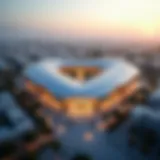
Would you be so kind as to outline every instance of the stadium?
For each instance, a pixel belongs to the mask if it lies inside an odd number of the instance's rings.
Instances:
[[[123,159],[128,160],[142,159],[140,160],[155,159],[159,156],[159,148],[153,151],[154,147],[159,145],[159,107],[159,89],[149,90],[148,86],[145,80],[142,70],[137,67],[125,59],[114,58],[80,59],[65,59],[53,58],[33,61],[24,66],[21,71],[15,74],[6,70],[2,70],[3,75],[5,75],[3,80],[4,84],[0,95],[1,105],[1,132],[0,159],[10,158],[11,160],[52,159],[77,160],[96,160],[109,158],[110,160]]]
[[[109,112],[113,110],[118,109],[124,105],[120,105],[127,102],[127,100],[132,99],[142,87],[142,82],[140,72],[136,67],[129,63],[124,60],[118,59],[102,59],[80,60],[70,60],[54,59],[45,60],[32,64],[24,70],[25,83],[26,89],[31,93],[38,97],[42,103],[54,110],[60,110],[66,113],[67,117],[74,118],[90,118],[99,113]]]
[[[25,1],[19,0],[0,0],[0,160],[160,160],[160,19],[160,0],[111,0],[67,0],[29,0]]]

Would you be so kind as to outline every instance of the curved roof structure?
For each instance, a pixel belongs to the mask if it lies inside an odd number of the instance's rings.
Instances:
[[[97,97],[105,96],[118,87],[128,82],[133,78],[139,74],[139,70],[135,67],[129,63],[124,60],[118,59],[87,59],[83,60],[71,59],[67,60],[59,59],[46,59],[46,60],[32,64],[25,69],[24,73],[25,77],[26,77],[35,83],[40,85],[47,89],[57,97],[61,98],[65,98],[74,96]],[[60,73],[59,68],[65,66],[96,66],[102,68],[103,72],[99,75],[90,80],[86,81],[85,83],[81,83],[65,76]]]

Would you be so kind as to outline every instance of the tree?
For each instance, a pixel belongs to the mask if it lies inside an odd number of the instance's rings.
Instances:
[[[37,156],[38,158],[37,152],[30,152],[32,153],[28,153],[24,155],[22,155],[22,156],[17,159],[19,160],[37,160],[38,159]]]
[[[85,154],[77,154],[76,156],[75,154],[75,158],[74,156],[72,160],[92,160],[92,159],[89,155]]]
[[[17,149],[16,145],[14,143],[10,142],[3,142],[2,144],[1,142],[0,149],[0,159],[6,157],[10,157],[14,155]]]
[[[54,159],[56,160],[60,160],[59,154],[60,148],[61,150],[62,145],[60,141],[56,139],[57,140],[52,141],[49,145],[53,150],[55,152],[55,156]]]
[[[51,143],[51,147],[57,154],[59,152],[62,146],[61,142],[59,140],[55,140]]]
[[[157,135],[155,131],[151,129],[147,129],[149,128],[145,129],[145,134],[143,136],[143,141],[141,147],[142,152],[145,153],[149,153],[153,147],[154,146],[156,145],[158,138],[157,140]]]
[[[137,130],[134,126],[130,126],[129,131],[129,138],[128,143],[129,141],[129,146],[132,146],[136,144],[137,143],[137,139],[136,134]]]
[[[40,133],[49,135],[52,134],[52,128],[47,125],[45,125],[42,129],[41,127]]]
[[[38,137],[38,135],[36,131],[28,131],[27,133],[22,136],[22,140],[26,143],[34,142]]]
[[[23,134],[22,140],[25,146],[26,145],[27,146],[29,144],[36,143],[38,139],[38,135],[39,136],[37,132],[35,131],[31,131],[27,132],[24,136]],[[19,159],[26,160],[36,160],[37,158],[37,150],[38,152],[37,148],[30,150],[29,151],[26,147],[25,150],[27,153],[28,154],[23,155],[22,158]]]

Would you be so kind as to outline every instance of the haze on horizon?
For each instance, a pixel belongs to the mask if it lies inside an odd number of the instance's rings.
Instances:
[[[160,1],[158,0],[92,0],[0,0],[0,31],[1,35],[13,36],[17,35],[22,36],[26,36],[30,35],[34,37],[38,36],[55,37],[63,39],[98,39],[96,40],[114,39],[118,41],[160,41]]]

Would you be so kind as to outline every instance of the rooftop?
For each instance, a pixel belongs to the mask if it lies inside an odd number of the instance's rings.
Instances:
[[[139,71],[136,67],[122,59],[101,59],[77,60],[73,59],[73,60],[51,59],[47,59],[45,60],[40,62],[34,63],[27,67],[25,71],[24,72],[25,77],[31,80],[35,83],[40,85],[47,89],[56,96],[62,98],[60,97],[65,98],[73,96],[99,97],[102,96],[109,94],[111,91],[124,84],[136,76],[139,75]],[[60,73],[59,68],[66,66],[95,66],[99,67],[103,69],[103,72],[97,76],[89,80],[85,83],[81,83],[77,81],[65,76]]]
[[[0,117],[0,141],[3,141],[16,138],[23,133],[29,130],[32,130],[34,127],[32,122],[29,118],[20,108],[16,103],[13,98],[11,94],[7,92],[1,92],[0,95]]]

